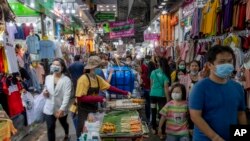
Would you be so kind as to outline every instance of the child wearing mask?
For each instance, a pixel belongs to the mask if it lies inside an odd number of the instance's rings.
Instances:
[[[164,126],[164,122],[166,121],[166,130],[167,136],[166,141],[187,141],[191,140],[189,139],[188,120],[188,104],[186,100],[186,90],[185,86],[179,83],[178,83],[174,85],[173,86],[171,90],[171,101],[170,101],[160,110],[161,118],[159,124],[158,131],[162,129],[162,126]],[[162,132],[158,132],[159,136],[162,136]]]

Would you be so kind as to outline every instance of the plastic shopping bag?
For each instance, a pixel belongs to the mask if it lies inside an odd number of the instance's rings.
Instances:
[[[44,122],[44,117],[43,110],[46,100],[44,96],[43,97],[43,93],[42,93],[37,96],[35,96],[34,101],[34,121],[37,122]]]
[[[26,110],[27,119],[28,123],[28,125],[32,124],[34,121],[34,114],[35,116],[34,111],[34,99],[33,95],[29,92],[24,92],[26,93],[23,93],[21,97],[22,99],[23,104]]]

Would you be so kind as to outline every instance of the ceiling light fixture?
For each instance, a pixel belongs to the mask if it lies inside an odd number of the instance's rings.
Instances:
[[[113,11],[116,11],[116,9],[113,9]]]
[[[110,9],[107,9],[107,11],[110,11]]]
[[[104,6],[100,5],[99,7],[102,8]]]
[[[166,2],[162,2],[161,5],[164,5],[162,6],[166,5]]]
[[[164,7],[161,5],[158,6],[159,10],[160,9]]]
[[[116,6],[117,5],[113,5],[114,9]]]
[[[109,5],[106,5],[107,8],[109,8]]]
[[[77,13],[76,12],[75,9],[72,9],[71,12],[73,14]]]

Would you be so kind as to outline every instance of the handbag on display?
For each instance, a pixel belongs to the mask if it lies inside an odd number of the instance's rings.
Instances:
[[[2,33],[4,33],[6,28],[5,21],[4,10],[2,6],[0,4],[0,13],[1,11],[0,15],[1,13],[0,26],[0,36],[4,34]]]

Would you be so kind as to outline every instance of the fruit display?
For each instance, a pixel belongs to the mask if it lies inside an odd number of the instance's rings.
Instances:
[[[103,124],[101,130],[103,133],[115,133],[116,131],[116,129],[115,124],[107,122]]]

